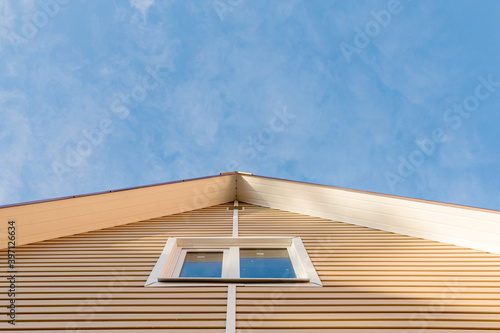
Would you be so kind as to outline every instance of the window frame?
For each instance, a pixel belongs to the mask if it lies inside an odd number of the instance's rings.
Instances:
[[[300,237],[170,237],[167,242],[160,256],[145,285],[147,287],[202,286],[222,286],[233,284],[244,286],[322,286],[321,281],[309,257]],[[286,248],[297,278],[240,278],[240,261],[239,252],[240,248]],[[221,278],[179,278],[186,252],[204,252],[223,252],[223,266]]]

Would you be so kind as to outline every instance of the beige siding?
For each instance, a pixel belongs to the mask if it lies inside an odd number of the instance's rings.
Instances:
[[[246,209],[239,212],[239,236],[300,236],[322,280],[324,287],[289,288],[251,287],[238,287],[236,297],[237,332],[263,333],[382,332],[441,333],[492,332],[500,328],[500,256],[460,247],[309,216],[241,203]],[[227,287],[157,288],[143,286],[162,251],[168,237],[211,236],[232,236],[232,211],[225,210],[233,202],[194,211],[21,246],[16,249],[18,270],[17,295],[17,331],[24,332],[47,330],[118,333],[150,331],[196,333],[225,332]],[[6,307],[0,308],[0,330],[9,329],[5,321]],[[0,289],[6,290],[5,274],[1,273]],[[0,267],[5,268],[5,252],[1,252]],[[0,301],[6,305],[7,295],[2,291]]]
[[[461,332],[475,332],[479,329],[500,331],[500,256],[466,248],[308,216],[245,204],[245,210],[240,212],[239,226],[240,236],[300,236],[322,280],[324,288],[297,288],[241,287],[237,288],[237,326],[239,332],[272,333],[300,332],[305,333],[336,332]]]
[[[110,329],[122,333],[129,329],[140,331],[156,328],[165,332],[204,333],[225,332],[227,287],[159,288],[145,288],[144,284],[169,237],[210,236],[232,236],[232,211],[225,210],[231,203],[166,217],[154,219],[22,246],[16,248],[18,276],[17,283],[17,320],[16,329],[33,330],[58,330],[70,332],[93,330],[99,332]],[[1,277],[0,288],[0,331],[13,327],[7,324],[6,306],[8,299],[6,292],[7,282],[5,278],[6,258],[4,250],[0,256]]]

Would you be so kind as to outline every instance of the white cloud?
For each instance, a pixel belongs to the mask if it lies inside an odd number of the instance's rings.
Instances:
[[[148,9],[155,3],[155,0],[130,0],[130,2],[131,6],[135,8],[141,12],[144,19],[146,18]]]

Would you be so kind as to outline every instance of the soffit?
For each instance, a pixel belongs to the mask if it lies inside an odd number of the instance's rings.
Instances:
[[[237,197],[240,201],[263,206],[364,226],[411,236],[428,239],[495,253],[500,253],[500,215],[498,211],[489,210],[386,195],[307,183],[250,175],[243,175],[239,174],[237,180]]]

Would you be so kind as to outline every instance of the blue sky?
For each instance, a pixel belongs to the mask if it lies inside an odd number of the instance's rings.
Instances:
[[[499,147],[500,107],[500,1],[402,0],[379,1],[245,0],[170,1],[148,0],[46,0],[38,1],[6,0],[0,4],[0,204],[6,204],[129,187],[209,175],[235,170],[270,176],[494,209],[500,209]]]

